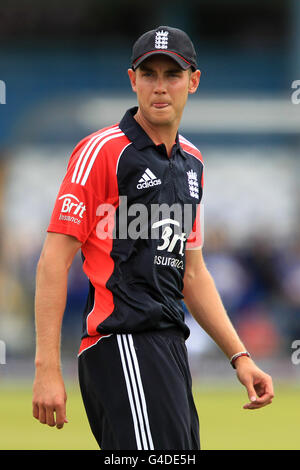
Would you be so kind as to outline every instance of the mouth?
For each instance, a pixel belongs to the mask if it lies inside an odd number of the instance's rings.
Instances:
[[[152,106],[157,109],[163,109],[169,106],[169,103],[161,102],[155,102],[157,103],[153,103]]]

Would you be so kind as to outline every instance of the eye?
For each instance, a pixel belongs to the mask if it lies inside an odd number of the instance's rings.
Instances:
[[[172,71],[171,73],[170,71],[168,75],[171,77],[180,77],[181,74],[180,71]]]

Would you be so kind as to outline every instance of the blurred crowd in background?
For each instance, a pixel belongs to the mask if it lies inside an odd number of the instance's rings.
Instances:
[[[186,30],[194,42],[202,75],[199,91],[187,108],[181,133],[201,150],[205,164],[204,208],[205,216],[203,254],[229,315],[249,350],[258,358],[290,357],[292,340],[300,339],[300,105],[291,103],[292,82],[300,78],[300,1],[223,1],[155,2],[90,0],[69,2],[64,0],[45,5],[37,1],[2,0],[0,7],[0,79],[6,83],[6,104],[0,104],[0,337],[6,343],[8,357],[32,357],[34,349],[34,295],[36,266],[57,192],[72,150],[79,140],[106,125],[114,124],[135,101],[126,73],[129,66],[132,45],[137,35],[165,23]],[[63,327],[63,343],[66,351],[73,355],[79,344],[82,314],[89,284],[82,272],[81,257],[77,256],[70,272],[68,298]],[[191,328],[190,352],[215,356],[216,350],[195,325],[186,311],[187,320]]]

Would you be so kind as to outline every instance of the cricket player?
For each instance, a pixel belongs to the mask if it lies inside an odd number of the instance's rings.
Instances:
[[[179,133],[180,122],[189,95],[197,92],[200,76],[194,46],[186,33],[176,28],[161,26],[140,36],[133,46],[131,66],[128,72],[131,88],[137,94],[138,106],[128,110],[119,122],[91,134],[78,143],[71,156],[55,205],[37,269],[35,309],[36,313],[36,373],[33,390],[33,416],[42,423],[61,428],[67,423],[66,406],[67,397],[61,370],[60,347],[61,326],[66,303],[68,271],[77,252],[81,249],[84,271],[89,281],[89,293],[83,317],[83,330],[78,356],[79,378],[83,401],[92,432],[102,450],[200,450],[199,423],[192,393],[192,383],[185,342],[189,335],[189,330],[184,320],[183,301],[200,326],[211,336],[236,371],[238,379],[246,388],[249,399],[243,408],[253,410],[270,404],[274,395],[271,377],[256,366],[231,323],[203,258],[199,209],[204,184],[202,155],[196,147]]]

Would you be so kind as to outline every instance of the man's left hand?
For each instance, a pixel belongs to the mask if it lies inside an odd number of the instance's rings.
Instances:
[[[242,357],[236,360],[235,364],[238,378],[241,383],[246,387],[250,403],[244,404],[243,409],[258,409],[272,403],[272,399],[274,398],[274,393],[272,379],[270,376],[257,367],[251,359]]]

